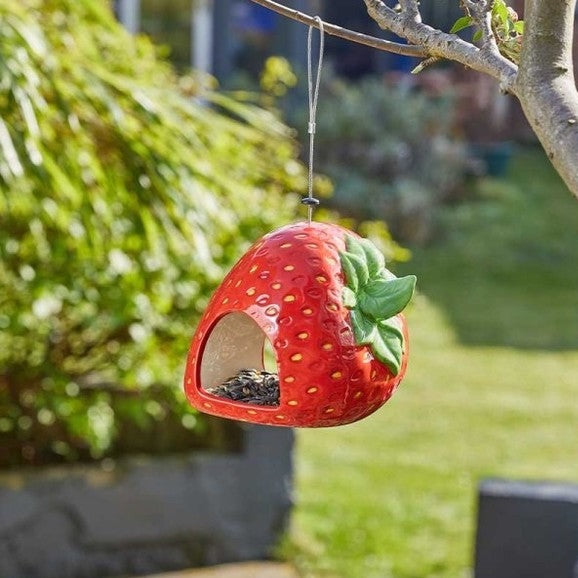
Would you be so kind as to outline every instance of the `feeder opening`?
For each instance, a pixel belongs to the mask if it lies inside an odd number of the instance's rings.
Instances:
[[[264,406],[278,406],[280,401],[279,380],[273,347],[262,329],[247,314],[240,312],[234,312],[226,315],[217,322],[207,338],[201,360],[200,373],[201,388],[209,394],[236,402]]]

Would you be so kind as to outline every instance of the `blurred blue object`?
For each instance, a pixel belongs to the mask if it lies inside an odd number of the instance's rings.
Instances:
[[[254,5],[249,5],[241,2],[236,8],[236,15],[238,19],[237,26],[242,32],[255,32],[269,34],[275,30],[277,23],[277,14],[269,9]]]

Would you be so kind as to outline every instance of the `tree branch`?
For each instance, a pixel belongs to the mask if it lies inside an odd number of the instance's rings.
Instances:
[[[429,55],[459,62],[468,67],[488,75],[498,80],[504,92],[514,92],[514,85],[517,72],[517,66],[494,50],[482,50],[470,43],[463,40],[456,35],[442,32],[427,25],[417,20],[410,20],[403,13],[399,14],[387,6],[380,0],[364,0],[369,14],[378,24],[383,29],[390,30],[399,36],[405,38],[414,45],[423,46]]]
[[[484,48],[495,53],[499,53],[498,45],[492,30],[492,12],[493,0],[462,0],[463,5],[476,22],[482,33],[483,43]]]
[[[578,197],[578,163],[576,163],[576,152],[578,148],[578,94],[573,73],[572,41],[576,0],[560,0],[547,2],[542,0],[526,0],[524,15],[525,24],[520,61],[520,68],[515,89],[527,118],[555,167],[574,195]]]
[[[405,14],[406,18],[410,20],[421,22],[421,15],[419,9],[419,4],[418,0],[398,0],[402,10],[402,13]]]
[[[399,0],[400,11],[390,8],[381,0],[364,0],[369,14],[381,28],[392,32],[412,44],[405,45],[358,33],[329,23],[324,24],[325,31],[329,34],[385,51],[426,59],[425,64],[437,58],[455,61],[498,80],[503,91],[517,96],[531,125],[556,168],[574,195],[578,198],[578,164],[574,156],[578,150],[578,94],[573,73],[572,46],[574,15],[577,0],[525,0],[525,23],[519,67],[500,53],[498,43],[504,40],[495,36],[492,24],[492,12],[493,0],[460,0],[483,32],[483,42],[481,49],[455,35],[432,28],[421,21],[418,0]],[[256,3],[309,26],[319,28],[317,21],[312,17],[271,0],[251,0]]]
[[[324,31],[328,34],[384,51],[406,56],[421,58],[425,58],[429,55],[423,47],[403,44],[393,42],[360,33],[328,23],[324,21]],[[282,15],[307,25],[319,28],[319,25],[315,18],[291,8],[289,8],[271,0],[251,0],[255,3],[270,9]]]

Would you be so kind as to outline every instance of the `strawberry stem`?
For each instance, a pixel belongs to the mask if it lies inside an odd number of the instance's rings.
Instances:
[[[346,251],[339,253],[346,284],[342,295],[344,306],[350,310],[351,320],[356,344],[369,346],[377,359],[388,367],[395,376],[399,373],[404,349],[404,339],[399,318],[395,317],[407,306],[415,290],[416,278],[413,274],[399,279],[386,269],[384,256],[370,240],[347,235],[346,240]]]

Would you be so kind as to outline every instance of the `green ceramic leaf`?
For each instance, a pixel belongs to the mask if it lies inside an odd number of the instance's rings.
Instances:
[[[386,328],[386,330],[393,334],[398,335],[399,338],[403,340],[402,323],[399,317],[395,316],[386,320],[382,320],[377,323],[380,328]]]
[[[369,272],[371,277],[376,276],[385,266],[385,259],[383,255],[375,245],[368,239],[363,238],[358,240],[365,255],[367,261]]]
[[[401,278],[396,278],[389,280],[379,278],[369,282],[360,292],[358,296],[358,302],[361,309],[367,316],[375,320],[388,319],[401,312],[410,301],[414,291],[416,282],[416,277],[412,275]]]
[[[342,300],[345,307],[352,309],[356,306],[357,302],[356,294],[353,290],[348,287],[343,287],[342,292]]]
[[[346,248],[347,252],[352,253],[365,260],[365,253],[362,247],[360,242],[360,238],[352,235],[348,234],[345,241],[346,243]]]
[[[359,286],[359,282],[355,267],[353,264],[349,254],[345,252],[340,253],[340,258],[342,269],[345,275],[345,280],[348,287],[355,292],[357,291]]]
[[[392,273],[392,272],[385,268],[384,268],[378,273],[378,278],[382,278],[386,280],[390,280],[398,278]]]
[[[359,310],[355,309],[350,312],[351,318],[356,344],[360,345],[367,344],[371,344],[377,329],[375,323],[369,319]]]
[[[359,288],[363,287],[369,280],[369,271],[367,263],[364,255],[361,257],[356,254],[347,252],[341,254],[344,255],[348,258],[355,270],[356,275],[358,282]]]
[[[393,330],[391,326],[379,323],[374,333],[371,348],[376,358],[381,362],[387,366],[394,375],[398,374],[400,370],[403,353],[403,338],[398,331]]]

